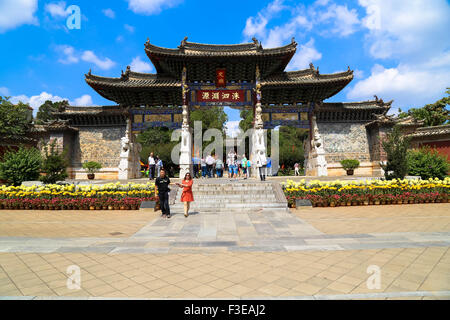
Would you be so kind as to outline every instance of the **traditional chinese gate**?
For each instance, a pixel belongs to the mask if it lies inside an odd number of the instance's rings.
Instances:
[[[189,111],[212,106],[229,106],[235,108],[252,108],[254,116],[252,144],[253,157],[264,158],[266,150],[263,130],[285,125],[311,129],[308,144],[311,156],[309,164],[316,168],[315,160],[321,152],[313,141],[320,139],[315,121],[315,103],[319,103],[341,91],[354,78],[351,70],[335,74],[323,75],[311,64],[309,69],[285,72],[285,68],[295,53],[297,44],[293,39],[287,46],[266,49],[255,39],[250,43],[231,45],[211,45],[188,42],[186,37],[176,49],[172,49],[155,46],[148,40],[145,45],[145,52],[157,70],[155,74],[139,73],[131,71],[130,67],[118,78],[107,78],[93,75],[89,72],[86,76],[86,82],[102,96],[129,110],[129,134],[136,133],[149,127],[181,128],[180,169],[180,176],[191,170],[192,154],[192,136],[189,126]],[[315,171],[319,174],[326,174],[326,162],[324,171]]]

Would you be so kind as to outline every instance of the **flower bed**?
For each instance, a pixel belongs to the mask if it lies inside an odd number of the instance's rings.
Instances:
[[[291,180],[287,180],[282,186],[290,207],[295,206],[295,199],[309,199],[314,206],[338,206],[361,205],[397,204],[414,203],[447,202],[450,200],[450,177],[443,180],[436,179],[422,180],[395,180],[385,181],[377,180],[355,181],[336,181],[326,182],[315,180],[306,183],[304,179],[297,183]]]
[[[12,187],[0,186],[0,209],[21,209],[62,210],[114,210],[139,209],[140,205],[142,201],[154,201],[157,199],[155,193],[155,187],[153,183],[141,184],[133,184],[129,183],[125,185],[118,183],[99,186],[91,185],[84,185],[80,186],[70,185],[65,186],[57,185],[34,186],[28,187]]]

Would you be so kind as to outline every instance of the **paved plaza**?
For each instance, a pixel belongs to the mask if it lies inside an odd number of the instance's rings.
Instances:
[[[294,299],[450,299],[450,204],[430,204],[369,206],[280,210],[261,210],[245,212],[194,212],[186,219],[181,212],[173,212],[172,219],[162,219],[159,212],[125,211],[0,211],[0,297],[5,298],[150,298],[186,298],[271,299],[275,298]],[[67,266],[78,265],[81,270],[81,290],[67,289]],[[367,280],[371,274],[366,269],[374,265],[381,269],[380,289],[368,289]]]

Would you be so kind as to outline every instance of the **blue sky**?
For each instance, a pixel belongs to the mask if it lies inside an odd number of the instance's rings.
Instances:
[[[79,105],[105,105],[114,103],[102,98],[85,83],[84,75],[91,68],[94,74],[117,77],[129,64],[134,71],[155,72],[144,51],[144,44],[147,38],[156,45],[175,48],[186,35],[193,42],[227,44],[247,42],[254,36],[261,41],[264,47],[274,47],[287,44],[293,36],[298,43],[297,52],[287,70],[305,69],[311,61],[320,68],[320,73],[331,73],[346,70],[349,65],[355,72],[355,78],[350,85],[329,101],[356,101],[372,99],[375,94],[386,101],[394,99],[392,111],[421,106],[441,98],[450,82],[450,3],[445,0],[354,0],[344,1],[328,0],[306,1],[279,0],[213,1],[186,0],[48,1],[28,0],[0,0],[0,40],[2,45],[0,64],[0,95],[10,95],[13,101],[23,100],[36,108],[45,100],[69,99],[71,103]],[[66,20],[70,13],[67,9],[71,5],[77,5],[82,13],[81,30],[68,30]],[[230,127],[237,126],[238,112],[229,112]]]

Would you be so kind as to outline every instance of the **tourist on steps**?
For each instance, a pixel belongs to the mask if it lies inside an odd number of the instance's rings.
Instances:
[[[193,194],[192,190],[193,180],[189,172],[187,173],[186,173],[184,178],[181,184],[177,183],[178,186],[183,188],[182,194],[181,197],[181,202],[184,202],[184,217],[188,217],[189,214],[190,202],[194,201]]]
[[[205,178],[207,174],[207,167],[206,162],[204,157],[202,157],[201,160],[201,174],[202,178]]]
[[[245,180],[246,178],[247,180],[247,159],[245,154],[244,154],[242,159],[241,162],[242,172]]]
[[[156,177],[159,177],[160,175],[160,171],[163,167],[163,163],[161,159],[160,160],[159,156],[156,156],[155,160],[156,164],[155,166],[156,168]]]
[[[155,175],[155,166],[156,164],[154,156],[152,151],[152,154],[151,152],[148,159],[149,169],[149,179],[152,180],[154,179]]]
[[[217,154],[215,157],[216,158],[215,163],[216,174],[218,178],[221,178],[223,175],[223,164],[224,166],[222,159],[218,158]]]
[[[167,218],[171,217],[170,213],[169,200],[169,194],[170,190],[169,185],[171,184],[170,181],[169,177],[166,177],[166,173],[164,168],[162,168],[160,172],[160,176],[156,178],[155,183],[155,185],[158,191],[158,195],[161,209],[162,213],[162,217],[166,216]]]

